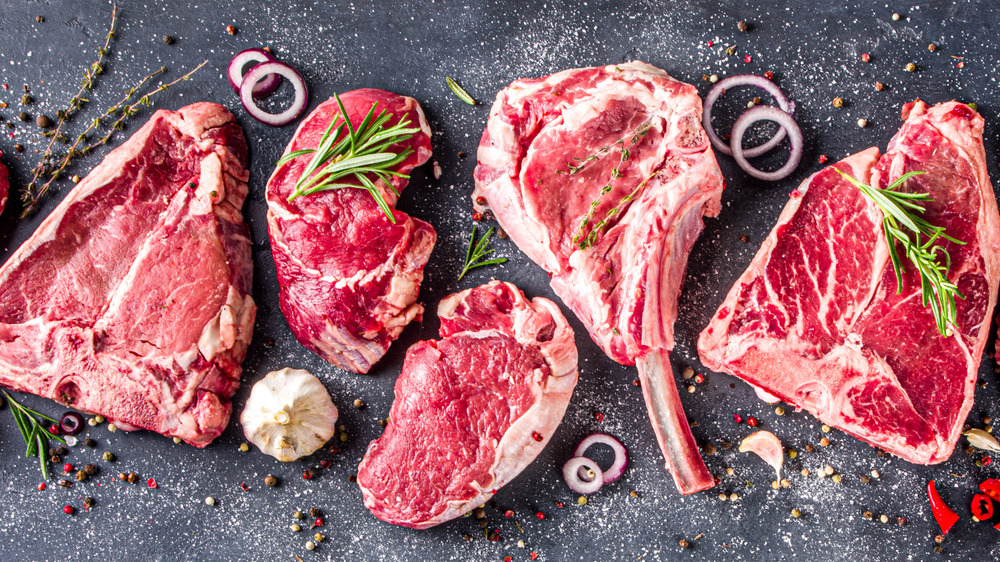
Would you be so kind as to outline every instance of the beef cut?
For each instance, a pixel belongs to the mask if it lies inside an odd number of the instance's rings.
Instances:
[[[563,416],[577,381],[577,352],[572,331],[556,304],[538,296],[530,302],[513,284],[494,282],[449,296],[439,303],[440,340],[421,341],[408,349],[395,388],[395,398],[384,434],[370,444],[357,472],[365,504],[376,517],[390,523],[423,529],[451,520],[484,503],[528,466],[550,441]]]
[[[416,302],[424,268],[437,237],[432,225],[394,209],[395,225],[390,222],[369,193],[361,189],[341,189],[288,199],[312,155],[305,155],[275,169],[267,186],[269,234],[280,287],[280,307],[293,333],[300,343],[337,367],[364,374],[380,359],[407,324],[420,316],[424,307]],[[360,89],[340,95],[350,120],[355,126],[361,123],[373,104],[377,103],[376,115],[384,109],[392,116],[384,127],[391,127],[405,117],[422,130],[389,150],[397,153],[410,146],[414,152],[395,170],[405,175],[431,157],[431,130],[416,99],[376,89]],[[342,119],[335,99],[331,99],[319,105],[301,124],[284,152],[315,148],[333,119]],[[398,196],[378,181],[382,195],[393,208]],[[396,176],[392,181],[395,191],[401,192],[409,180]]]
[[[205,446],[223,431],[231,414],[230,399],[239,386],[242,360],[250,340],[256,308],[250,293],[252,270],[249,234],[240,210],[247,192],[247,148],[240,128],[226,108],[213,103],[196,103],[175,111],[158,111],[132,137],[114,150],[77,185],[0,269],[0,385],[44,396],[83,411],[99,413],[123,429],[141,428],[180,438],[199,447]]]
[[[542,78],[517,80],[498,94],[479,147],[474,202],[479,210],[492,209],[500,224],[522,251],[552,275],[551,288],[576,314],[605,353],[624,365],[638,364],[641,383],[654,430],[679,490],[686,495],[715,485],[698,452],[677,393],[668,355],[674,345],[673,328],[689,251],[703,228],[702,216],[717,216],[724,181],[701,123],[702,103],[694,87],[671,78],[663,71],[640,61],[618,65],[568,70]]]
[[[985,162],[982,118],[965,104],[950,102],[931,107],[919,100],[904,106],[904,124],[882,156],[875,147],[855,154],[811,176],[792,195],[773,230],[700,337],[698,349],[706,367],[728,372],[848,433],[916,464],[940,463],[950,457],[972,404],[978,366],[986,340],[1000,275],[1000,218]],[[922,304],[919,276],[900,250],[905,276],[901,294],[888,254],[880,210],[833,168],[881,189],[908,171],[926,171],[906,182],[904,191],[931,194],[924,217],[933,224],[947,227],[947,234],[965,242],[965,246],[942,241],[952,260],[949,275],[966,298],[958,301],[957,321],[945,337],[939,333],[931,310]]]
[[[7,199],[9,190],[9,176],[7,168],[0,162],[0,214],[4,210]]]

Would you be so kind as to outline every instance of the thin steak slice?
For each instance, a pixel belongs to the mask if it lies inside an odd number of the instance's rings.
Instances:
[[[674,80],[663,71],[640,61],[625,64],[563,71],[543,78],[518,80],[498,94],[479,147],[474,202],[479,210],[489,207],[519,248],[552,275],[551,287],[576,314],[602,349],[613,359],[625,365],[638,364],[642,387],[654,430],[679,490],[686,495],[714,486],[714,480],[702,461],[679,400],[669,361],[677,303],[690,249],[703,228],[702,215],[715,216],[719,212],[723,179],[701,124],[702,102],[693,86]]]
[[[539,296],[529,302],[514,284],[494,282],[451,295],[439,303],[441,340],[422,341],[409,348],[395,386],[395,397],[384,434],[370,444],[357,472],[365,504],[377,518],[390,523],[422,529],[450,520],[484,503],[535,459],[552,437],[563,416],[577,381],[577,353],[572,330],[555,304]]]
[[[881,157],[875,147],[854,155],[809,177],[792,196],[767,240],[698,340],[702,360],[709,368],[729,372],[799,408],[804,408],[826,423],[916,464],[940,463],[950,457],[973,401],[975,382],[1000,279],[1000,218],[985,164],[982,117],[964,104],[949,102],[929,107],[920,100],[904,106],[902,127]],[[947,227],[948,234],[967,243],[963,246],[941,241],[951,258],[949,276],[967,298],[958,301],[958,317],[948,336],[939,335],[931,310],[922,304],[919,276],[903,255],[904,283],[900,295],[888,254],[879,209],[836,172],[834,166],[868,184],[883,188],[908,171],[927,171],[905,183],[905,191],[931,194],[925,217],[930,223]]]
[[[213,103],[196,103],[175,111],[157,111],[143,127],[111,153],[80,182],[0,269],[0,384],[53,399],[83,411],[101,414],[123,429],[145,428],[204,447],[223,431],[231,414],[230,398],[238,388],[242,361],[251,338],[256,307],[250,295],[252,270],[249,234],[240,210],[247,192],[246,145],[241,129],[227,109]]]
[[[0,213],[2,213],[7,200],[9,188],[9,176],[7,168],[0,162]]]
[[[379,360],[407,324],[421,315],[424,306],[416,302],[424,268],[437,237],[432,225],[394,209],[395,224],[390,223],[370,194],[361,189],[341,189],[288,199],[312,155],[306,154],[275,170],[267,186],[269,234],[280,287],[280,306],[293,333],[300,343],[337,367],[365,374]],[[384,109],[393,115],[385,127],[391,127],[405,116],[421,131],[389,150],[399,153],[409,146],[414,152],[395,170],[405,175],[431,157],[430,128],[419,105],[414,99],[382,90],[362,89],[340,95],[350,120],[357,127],[375,102],[377,114]],[[284,152],[315,148],[332,120],[341,118],[334,98],[319,105],[301,124]],[[380,190],[390,206],[395,206],[397,195],[379,181]],[[392,182],[396,192],[401,192],[409,180],[397,177]]]

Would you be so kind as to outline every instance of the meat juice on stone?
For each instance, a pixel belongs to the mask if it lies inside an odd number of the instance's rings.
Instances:
[[[611,358],[625,365],[637,365],[654,430],[679,490],[687,495],[711,487],[715,483],[700,457],[677,394],[668,356],[674,345],[673,327],[688,254],[702,228],[702,216],[717,215],[724,181],[701,124],[702,102],[694,87],[670,78],[664,71],[638,61],[619,65],[569,70],[541,78],[518,80],[498,94],[480,143],[473,200],[480,212],[489,208],[519,248],[552,275],[551,287],[586,326],[591,336]]]
[[[268,229],[279,282],[281,310],[298,341],[325,360],[344,369],[364,374],[382,357],[407,324],[421,315],[424,306],[416,302],[424,268],[437,236],[431,224],[393,209],[395,224],[391,223],[369,193],[362,189],[339,189],[288,199],[313,155],[305,155],[275,169],[267,185]],[[416,100],[383,90],[361,89],[340,95],[351,123],[358,126],[376,102],[376,116],[384,109],[391,117],[384,127],[391,127],[406,117],[420,131],[388,150],[398,153],[410,147],[414,152],[394,170],[405,175],[431,156],[430,128]],[[333,119],[341,119],[335,99],[325,101],[304,119],[284,152],[315,148]],[[391,208],[398,196],[380,181],[376,185]],[[400,193],[409,180],[394,176],[391,186]]]
[[[880,157],[875,147],[851,156],[809,177],[798,190],[803,195],[790,199],[771,234],[699,339],[698,350],[706,366],[733,374],[817,416],[820,420],[916,464],[941,463],[951,455],[972,404],[978,365],[986,340],[1000,275],[1000,215],[986,169],[982,118],[965,104],[951,102],[930,106],[919,100],[905,106],[903,126]],[[942,337],[930,309],[922,303],[919,275],[903,255],[903,291],[897,294],[897,279],[889,258],[879,209],[835,171],[834,166],[863,182],[883,189],[906,172],[925,171],[907,181],[902,190],[930,195],[924,218],[966,244],[938,241],[950,255],[949,277],[962,291],[955,325]]]
[[[0,269],[0,384],[53,399],[84,411],[99,413],[123,429],[142,428],[177,437],[203,448],[227,426],[232,407],[229,400],[240,384],[241,363],[252,335],[256,307],[251,296],[252,268],[249,237],[241,210],[247,191],[247,148],[240,128],[226,108],[213,103],[196,103],[175,111],[157,111],[143,127],[110,154],[81,181]]]

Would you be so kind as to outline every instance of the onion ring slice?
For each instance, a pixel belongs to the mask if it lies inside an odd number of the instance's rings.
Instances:
[[[573,457],[563,465],[562,472],[564,480],[569,488],[574,492],[580,494],[591,494],[596,492],[601,488],[604,483],[603,473],[599,466],[595,462],[588,458],[582,457]],[[580,469],[585,467],[594,472],[595,476],[592,480],[588,481],[581,478]]]
[[[601,444],[609,446],[614,452],[615,456],[615,460],[609,468],[603,471],[603,482],[606,484],[613,482],[622,476],[628,464],[628,456],[627,451],[623,444],[616,438],[606,433],[593,433],[582,440],[577,446],[573,453],[574,457],[584,457],[584,453],[593,445]]]
[[[778,108],[771,106],[758,106],[744,112],[734,123],[730,147],[734,158],[740,168],[753,177],[767,181],[774,181],[782,179],[790,175],[798,165],[801,160],[803,149],[803,136],[800,128],[790,115]],[[772,172],[765,172],[753,167],[746,159],[750,152],[742,149],[741,144],[745,133],[751,124],[762,120],[769,120],[777,123],[787,130],[791,148],[788,160],[781,168]]]
[[[245,76],[243,70],[246,65],[251,62],[258,64],[265,62],[277,60],[273,55],[264,49],[252,48],[237,53],[231,60],[227,69],[227,79],[234,92],[238,95]],[[268,95],[279,87],[282,77],[276,74],[268,74],[253,86],[253,97],[260,98]]]
[[[289,124],[299,117],[305,109],[308,102],[308,91],[303,77],[293,68],[287,64],[280,61],[267,61],[254,66],[244,77],[240,90],[240,101],[249,114],[259,121],[272,126],[281,126]],[[274,74],[282,76],[290,82],[294,89],[294,99],[290,107],[279,113],[275,114],[269,113],[257,106],[253,96],[253,86],[261,79],[270,74]]]
[[[716,133],[711,122],[712,110],[715,102],[726,89],[743,85],[755,86],[764,90],[774,98],[781,109],[790,115],[794,112],[795,106],[773,82],[761,76],[750,74],[741,74],[725,78],[716,83],[709,91],[705,98],[702,120],[704,128],[712,144],[718,151],[731,156],[734,152]],[[765,154],[777,146],[786,135],[786,130],[781,126],[776,134],[769,140],[758,146],[746,149],[742,152],[748,157],[755,157]]]

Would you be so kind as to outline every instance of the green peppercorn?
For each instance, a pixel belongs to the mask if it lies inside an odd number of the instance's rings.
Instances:
[[[299,511],[295,511],[293,514],[293,518],[298,519],[296,520],[301,520],[305,517],[303,513]]]
[[[103,460],[108,462],[112,462],[115,458],[114,454],[109,451],[105,451],[102,456]]]
[[[34,101],[32,97],[28,94],[24,94],[21,99],[21,104],[24,105],[28,105],[32,103]]]
[[[80,470],[76,472],[75,477],[78,482],[82,482],[86,480],[88,476],[86,472],[82,470]]]

